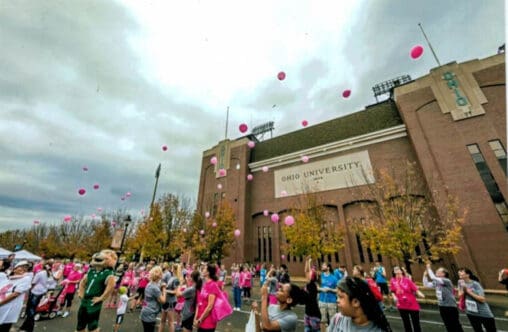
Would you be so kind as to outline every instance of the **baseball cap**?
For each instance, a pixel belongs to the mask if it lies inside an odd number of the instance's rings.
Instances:
[[[14,268],[17,268],[21,266],[28,266],[30,265],[28,261],[24,260],[22,260],[15,264]]]

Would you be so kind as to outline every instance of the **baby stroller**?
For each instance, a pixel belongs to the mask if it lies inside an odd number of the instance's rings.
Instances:
[[[33,320],[37,321],[43,318],[52,319],[56,317],[59,309],[59,303],[60,303],[59,299],[65,287],[57,287],[54,291],[50,292],[42,298],[39,304],[36,309],[36,313]]]

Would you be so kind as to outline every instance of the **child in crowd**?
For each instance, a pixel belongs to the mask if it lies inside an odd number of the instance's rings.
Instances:
[[[126,312],[129,300],[134,298],[134,295],[130,298],[128,297],[127,292],[128,288],[124,286],[120,286],[118,290],[119,298],[118,300],[119,304],[117,308],[117,316],[115,322],[114,328],[114,332],[118,332],[121,325],[123,321],[124,315]]]

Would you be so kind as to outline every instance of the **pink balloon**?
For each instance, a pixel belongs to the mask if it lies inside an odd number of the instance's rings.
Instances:
[[[249,148],[254,148],[256,144],[255,143],[254,141],[249,141],[247,144]]]
[[[282,71],[277,74],[277,78],[281,81],[285,79],[286,77],[286,76],[285,72]]]
[[[295,220],[293,216],[289,215],[287,216],[286,216],[284,221],[285,225],[290,226],[294,224]]]
[[[78,194],[82,196],[86,194],[86,190],[84,188],[80,188],[78,191]]]
[[[168,149],[169,148],[165,145],[163,145],[162,148],[163,151],[167,151]]]
[[[206,211],[208,212],[205,212],[205,218],[209,218],[210,216],[210,212]]]
[[[200,235],[204,235],[205,233],[205,231],[204,230],[200,230],[199,233]]]
[[[242,232],[238,229],[237,228],[234,232],[235,237],[239,237],[241,233]]]
[[[303,120],[301,124],[302,124],[303,127],[306,127],[308,125],[308,121],[307,120]]]
[[[266,173],[267,172],[269,171],[269,167],[267,166],[263,166],[262,169],[262,171]]]
[[[221,190],[223,188],[222,184],[219,183],[217,186],[217,189]]]
[[[263,213],[264,216],[268,216],[269,215],[269,211],[268,210],[264,210]]]
[[[254,180],[253,179],[253,175],[252,174],[248,174],[247,176],[247,180],[250,181]]]
[[[32,222],[36,225],[40,224],[40,221],[39,220],[35,220]]]
[[[239,130],[241,133],[245,133],[248,129],[248,128],[247,124],[243,123],[239,125]]]
[[[271,221],[275,223],[277,223],[279,220],[279,215],[275,213],[271,215]]]
[[[281,256],[282,261],[283,260],[285,260],[285,256],[283,253]]]
[[[218,162],[217,157],[214,156],[210,159],[210,163],[214,165],[218,164],[216,163]]]
[[[422,46],[420,45],[416,45],[411,49],[410,54],[410,55],[412,59],[416,59],[420,58],[423,54],[424,50]]]
[[[102,210],[102,208],[100,207],[96,209],[98,210],[96,211],[101,212]]]
[[[63,220],[66,222],[70,222],[72,220],[72,216],[68,215],[65,215]]]
[[[86,172],[87,170],[88,172],[88,167],[87,166],[83,166],[82,170]]]
[[[351,94],[351,90],[347,89],[343,91],[342,94],[343,98],[348,98]]]
[[[127,192],[125,195],[126,197],[130,197],[131,196],[131,192]]]
[[[302,156],[301,159],[303,163],[307,163],[309,161],[309,157],[307,156]]]
[[[226,169],[219,169],[219,176],[226,176],[227,173]]]
[[[99,184],[94,184],[93,187],[93,189],[97,190],[98,188],[99,190]]]
[[[281,196],[284,197],[288,196],[287,195],[287,191],[283,190],[281,192]]]
[[[114,221],[111,222],[112,227],[115,227],[116,226],[116,222]]]
[[[213,222],[212,225],[212,227],[217,227],[217,223],[215,222]]]

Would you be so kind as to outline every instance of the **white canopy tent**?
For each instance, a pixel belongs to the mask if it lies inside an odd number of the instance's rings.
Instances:
[[[17,261],[22,260],[34,261],[38,261],[42,260],[42,258],[26,250],[20,250],[15,252],[14,251],[15,257],[13,258]]]
[[[3,248],[0,247],[0,258],[5,258],[9,256],[12,252]]]

